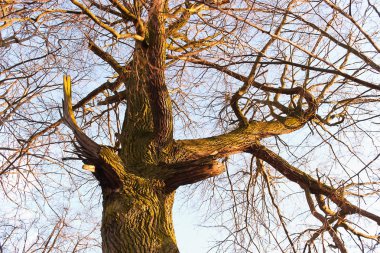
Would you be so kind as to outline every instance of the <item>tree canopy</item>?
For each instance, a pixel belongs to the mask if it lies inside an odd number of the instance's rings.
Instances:
[[[6,0],[0,4],[0,180],[1,191],[0,252],[95,252],[137,252],[148,247],[154,252],[178,252],[171,220],[174,191],[181,187],[176,200],[188,198],[202,206],[211,226],[222,232],[210,252],[376,252],[379,248],[380,204],[379,136],[380,52],[380,4],[374,0],[235,0],[214,1],[124,0],[46,0],[42,1]],[[117,215],[128,216],[133,209],[137,216],[125,221]],[[139,230],[127,222],[139,222]],[[99,216],[103,197],[102,222]],[[136,240],[136,249],[127,248]],[[110,235],[121,232],[117,240]],[[115,250],[122,244],[125,250]]]

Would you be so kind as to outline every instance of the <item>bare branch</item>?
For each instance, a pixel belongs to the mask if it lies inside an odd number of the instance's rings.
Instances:
[[[316,194],[321,194],[327,197],[342,209],[342,212],[346,214],[357,214],[362,215],[375,222],[380,225],[380,217],[359,207],[352,204],[340,194],[336,189],[321,182],[313,178],[309,175],[295,167],[291,165],[285,160],[278,155],[263,146],[256,144],[246,151],[250,153],[263,160],[269,164],[287,178],[293,182],[297,183],[300,187],[304,189],[308,189],[311,193]]]
[[[80,145],[80,153],[85,157],[91,160],[99,159],[98,155],[101,147],[92,140],[81,130],[77,124],[73,111],[72,106],[71,80],[70,76],[64,76],[63,81],[64,98],[63,103],[63,116],[65,123],[73,132],[77,140]]]

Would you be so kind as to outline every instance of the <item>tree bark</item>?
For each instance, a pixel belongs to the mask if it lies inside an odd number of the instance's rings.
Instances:
[[[116,189],[103,188],[103,215],[101,232],[102,236],[102,248],[103,252],[112,253],[135,253],[139,252],[143,253],[147,252],[154,253],[174,253],[179,252],[176,243],[172,220],[172,209],[174,198],[174,192],[167,193],[164,189],[164,185],[162,181],[150,179],[146,179],[132,175],[128,175],[123,181],[123,187]]]

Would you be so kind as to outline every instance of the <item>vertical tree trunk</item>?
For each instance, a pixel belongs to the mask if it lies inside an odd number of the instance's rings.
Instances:
[[[77,125],[72,108],[70,78],[64,77],[64,109],[65,121],[73,131],[79,144],[77,151],[84,162],[95,167],[94,175],[98,180],[103,190],[103,213],[101,233],[102,237],[102,248],[104,253],[179,253],[176,243],[172,221],[172,210],[174,198],[174,190],[181,185],[193,183],[221,173],[225,168],[213,158],[214,149],[206,159],[196,160],[192,159],[193,150],[189,152],[185,151],[181,145],[177,145],[173,139],[173,120],[171,99],[165,81],[166,47],[165,12],[165,0],[152,0],[150,4],[145,30],[140,26],[144,41],[136,41],[133,56],[128,69],[121,67],[115,59],[94,44],[90,42],[91,49],[99,56],[112,65],[119,75],[126,87],[126,99],[127,105],[122,130],[120,134],[121,149],[117,150],[110,147],[99,145],[86,135]]]
[[[102,248],[104,253],[133,253],[137,252],[146,253],[174,253],[179,252],[176,243],[172,220],[172,209],[174,198],[174,192],[169,193],[165,193],[164,187],[163,183],[157,180],[145,179],[131,175],[123,183],[123,187],[116,190],[112,190],[103,188],[103,212],[102,227],[101,231],[102,235]]]

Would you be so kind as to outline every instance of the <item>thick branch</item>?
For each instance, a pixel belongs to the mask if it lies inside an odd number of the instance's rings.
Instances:
[[[249,146],[255,144],[261,139],[269,137],[293,132],[299,129],[311,119],[313,118],[318,107],[316,102],[312,95],[307,91],[300,87],[298,87],[287,89],[270,87],[262,85],[259,88],[265,91],[290,95],[298,94],[304,98],[308,104],[308,108],[304,111],[294,116],[289,116],[284,118],[280,117],[276,120],[265,122],[258,122],[254,121],[245,126],[242,126],[232,132],[221,135],[208,138],[192,140],[184,140],[178,142],[182,144],[184,149],[191,152],[191,159],[210,156],[219,157],[224,157],[231,154],[245,151]]]
[[[301,188],[309,190],[312,194],[321,194],[327,197],[332,201],[338,206],[340,207],[343,214],[358,214],[366,217],[376,222],[380,225],[380,218],[379,216],[362,209],[360,207],[356,206],[351,203],[340,193],[339,189],[334,188],[316,180],[306,173],[291,165],[285,160],[278,155],[261,145],[256,144],[246,151],[252,154],[258,158],[263,160],[269,164],[283,175],[288,179],[293,182],[297,183]]]
[[[203,159],[204,160],[199,160],[188,162],[180,163],[169,166],[169,168],[173,171],[168,177],[165,181],[167,190],[170,191],[174,190],[180,186],[188,184],[192,184],[218,175],[225,171],[225,166],[221,163],[215,160]]]
[[[165,23],[164,15],[163,15],[165,4],[165,0],[154,0],[150,9],[148,25],[149,38],[147,42],[148,44],[147,53],[149,73],[148,80],[149,101],[152,112],[154,128],[154,139],[159,144],[165,144],[172,140],[173,130],[173,124],[171,100],[165,82],[165,66],[166,46]]]
[[[103,187],[112,188],[119,188],[122,184],[122,179],[126,174],[124,167],[120,158],[115,151],[110,148],[99,145],[89,138],[79,127],[76,122],[72,108],[72,104],[71,83],[70,76],[64,76],[64,98],[63,105],[64,121],[68,127],[72,130],[80,146],[75,146],[80,156],[83,156],[84,160],[89,163],[95,165],[95,176]]]
[[[81,148],[81,152],[86,158],[90,159],[95,160],[99,158],[98,154],[100,150],[100,146],[92,140],[81,130],[77,124],[72,108],[72,100],[71,85],[71,81],[70,76],[64,76],[63,82],[64,88],[63,112],[64,121],[67,126],[73,131],[76,138]]]
[[[251,146],[256,143],[261,139],[282,134],[290,133],[299,129],[306,123],[307,119],[305,119],[294,117],[289,117],[281,121],[257,122],[251,122],[248,126],[239,128],[231,132],[217,136],[206,138],[190,140],[181,140],[177,143],[190,154],[180,158],[184,160],[191,159],[196,159],[211,156],[215,158],[221,158],[235,153],[239,153],[244,151]]]

